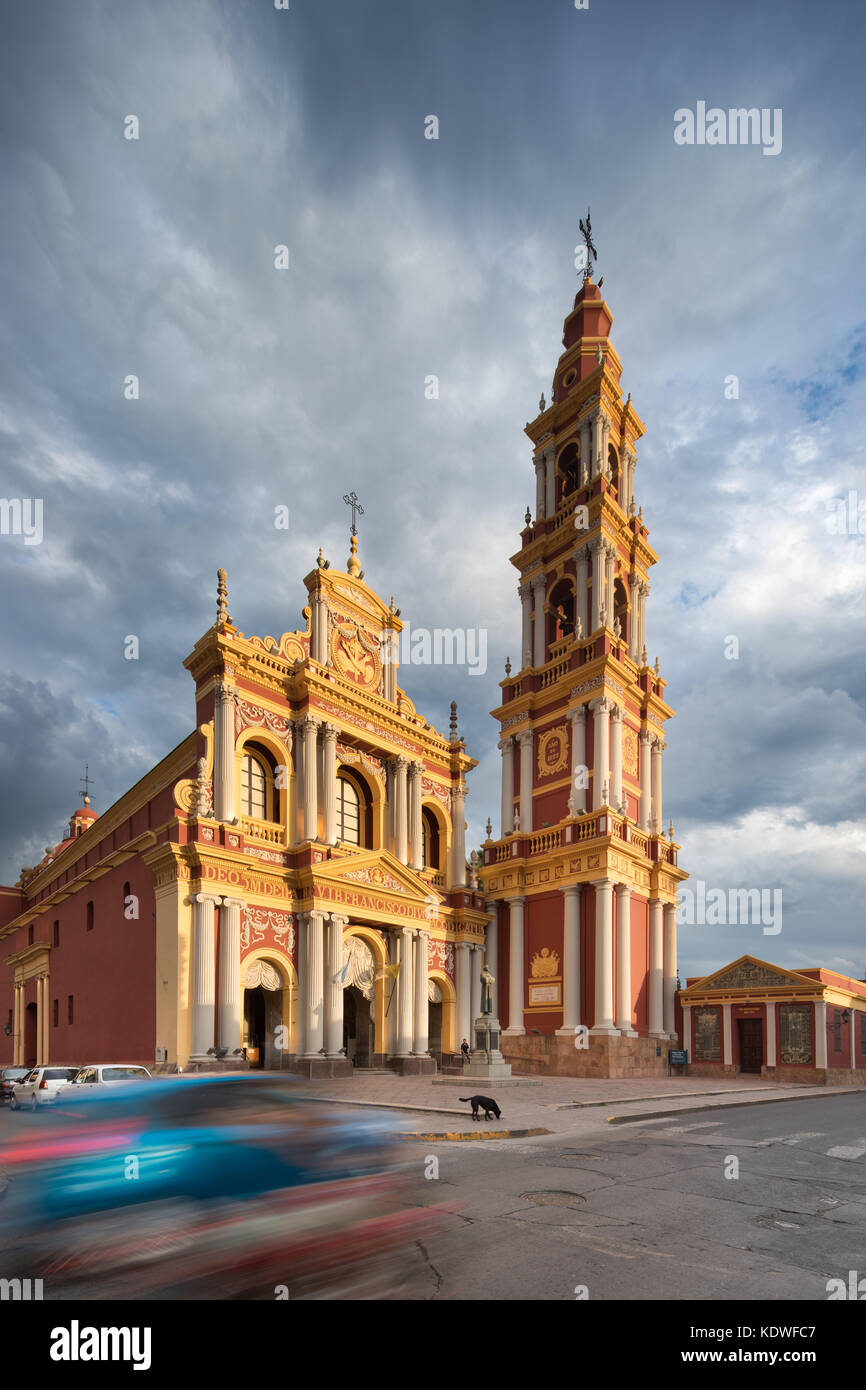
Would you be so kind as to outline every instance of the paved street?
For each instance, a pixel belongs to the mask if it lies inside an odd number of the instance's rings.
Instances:
[[[571,1131],[535,1140],[432,1145],[414,1159],[420,1174],[429,1153],[439,1158],[439,1181],[418,1180],[419,1201],[452,1201],[461,1207],[425,1249],[429,1299],[574,1299],[576,1286],[585,1284],[590,1299],[682,1299],[825,1300],[827,1279],[866,1269],[866,1094],[825,1095],[821,1097],[612,1127],[593,1112],[572,1112]],[[725,1177],[733,1158],[739,1162],[739,1177]]]

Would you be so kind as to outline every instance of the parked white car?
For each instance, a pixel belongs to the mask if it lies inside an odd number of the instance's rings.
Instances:
[[[131,1082],[153,1079],[148,1069],[142,1066],[117,1063],[108,1064],[91,1064],[73,1071],[67,1084],[63,1086],[61,1096],[63,1100],[74,1099],[78,1087],[85,1086],[89,1089],[111,1087]]]
[[[59,1091],[67,1085],[77,1073],[77,1067],[53,1067],[49,1065],[34,1068],[21,1080],[16,1082],[13,1087],[10,1103],[12,1109],[28,1108],[35,1111],[39,1106],[52,1104],[57,1098]]]

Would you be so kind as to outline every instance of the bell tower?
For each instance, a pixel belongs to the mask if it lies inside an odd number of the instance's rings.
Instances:
[[[500,837],[484,845],[483,880],[491,922],[489,959],[498,966],[504,1054],[512,1061],[527,1063],[543,1046],[546,1068],[566,1074],[661,1074],[669,1045],[676,1047],[676,893],[686,874],[678,865],[672,822],[666,836],[661,782],[666,725],[672,716],[658,662],[648,664],[646,622],[649,572],[657,560],[636,494],[637,444],[645,430],[629,395],[624,399],[620,384],[622,365],[610,339],[613,315],[588,270],[564,325],[562,354],[555,369],[550,405],[541,397],[537,418],[526,425],[536,482],[534,519],[528,509],[519,550],[510,559],[520,575],[521,635],[519,670],[507,665],[500,706],[491,713],[499,721],[502,780]]]

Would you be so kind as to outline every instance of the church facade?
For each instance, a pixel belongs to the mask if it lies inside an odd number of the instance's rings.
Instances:
[[[501,833],[484,844],[482,874],[491,927],[488,932],[488,966],[497,978],[503,1054],[520,1069],[549,1074],[617,1075],[666,1073],[668,1049],[677,1047],[676,891],[684,878],[671,825],[665,834],[661,786],[667,724],[673,715],[658,664],[650,665],[645,641],[650,569],[657,559],[636,493],[637,443],[645,431],[629,396],[623,400],[620,361],[609,338],[613,315],[588,274],[567,317],[549,406],[542,396],[538,417],[525,427],[533,448],[536,489],[534,520],[529,510],[512,563],[518,572],[522,622],[519,669],[507,666],[500,705],[492,712],[499,725],[501,760]]]
[[[184,662],[195,685],[195,724],[190,736],[99,817],[86,803],[70,820],[70,834],[12,888],[0,889],[0,986],[9,1010],[0,1043],[3,1064],[121,1060],[171,1068],[246,1064],[329,1076],[384,1065],[403,1073],[429,1073],[458,1049],[480,1007],[480,973],[487,917],[482,894],[467,878],[464,807],[467,775],[475,765],[457,732],[455,706],[448,736],[425,720],[397,682],[400,615],[364,582],[354,529],[346,571],[336,570],[321,556],[306,580],[305,628],[278,638],[243,635],[229,617],[225,573],[219,572],[217,619]]]

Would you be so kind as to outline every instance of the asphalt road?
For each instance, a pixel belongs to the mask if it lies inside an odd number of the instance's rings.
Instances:
[[[423,1169],[429,1156],[439,1159],[439,1179],[423,1179],[422,1201],[458,1204],[420,1255],[427,1267],[428,1300],[573,1300],[584,1287],[589,1300],[677,1300],[681,1299],[826,1300],[828,1279],[866,1276],[866,1093],[712,1111],[618,1126],[581,1116],[570,1138],[429,1145],[411,1161]]]

